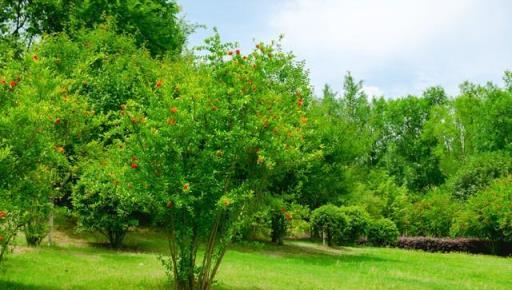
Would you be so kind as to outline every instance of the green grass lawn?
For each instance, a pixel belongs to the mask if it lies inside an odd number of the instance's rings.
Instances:
[[[253,243],[233,246],[226,256],[218,277],[217,289],[274,289],[279,290],[296,289],[512,289],[512,259],[489,256],[458,254],[436,254],[394,249],[370,248],[352,248],[330,249],[308,242],[288,241],[286,246],[280,247],[262,243]],[[14,254],[9,255],[5,265],[7,270],[0,274],[0,290],[18,289],[169,289],[169,284],[158,258],[159,252],[165,251],[165,241],[162,235],[151,232],[133,233],[127,241],[127,250],[118,252],[88,243],[94,241],[94,236],[89,236],[84,239],[58,232],[56,238],[59,245],[34,249],[19,247]]]

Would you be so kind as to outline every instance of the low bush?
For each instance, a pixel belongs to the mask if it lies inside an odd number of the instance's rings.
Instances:
[[[73,212],[78,221],[77,225],[79,230],[92,231],[98,232],[105,236],[110,244],[114,248],[120,248],[127,233],[131,229],[139,225],[138,216],[147,211],[148,200],[145,195],[134,191],[129,188],[134,186],[125,179],[127,167],[119,164],[120,156],[114,156],[117,154],[115,150],[108,151],[110,157],[110,161],[105,155],[105,159],[98,161],[90,161],[82,165],[82,172],[80,172],[80,179],[77,183],[72,194]],[[136,161],[132,161],[134,165]]]
[[[367,238],[370,245],[377,246],[389,246],[395,244],[399,236],[399,232],[394,222],[386,218],[382,218],[374,221],[370,223],[368,231],[368,236]]]
[[[400,237],[396,246],[399,248],[423,250],[430,252],[463,252],[479,254],[493,254],[505,256],[509,256],[512,255],[512,243],[508,242],[496,242],[473,238],[456,238],[454,239],[448,238],[416,237]]]
[[[331,246],[337,241],[339,241],[348,228],[349,224],[349,218],[345,214],[341,212],[340,208],[332,204],[328,204],[320,207],[316,209],[312,212],[311,218],[311,222],[312,230],[320,235],[325,243],[329,246]]]
[[[370,222],[370,217],[368,213],[362,208],[358,206],[349,206],[345,207],[340,207],[340,212],[345,215],[348,219],[348,224],[346,229],[342,229],[343,233],[340,243],[345,244],[353,244],[359,239],[367,235],[368,231],[368,227]]]

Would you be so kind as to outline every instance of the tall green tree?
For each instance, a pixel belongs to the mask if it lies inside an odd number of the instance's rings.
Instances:
[[[168,52],[175,54],[181,52],[189,28],[178,18],[179,8],[175,1],[163,0],[77,0],[0,0],[0,36],[21,38],[29,43],[45,34],[65,32],[72,36],[76,30],[85,28],[90,29],[108,21],[115,22],[116,33],[132,35],[139,46],[146,46],[155,56]]]

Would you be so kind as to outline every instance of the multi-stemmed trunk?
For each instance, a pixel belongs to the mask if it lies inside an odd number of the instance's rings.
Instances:
[[[122,246],[122,244],[126,235],[126,231],[124,230],[108,230],[105,234],[109,241],[110,246],[115,249],[120,249]]]
[[[276,212],[272,214],[271,219],[271,234],[272,242],[278,245],[283,245],[283,240],[286,233],[287,228],[286,227],[286,222],[284,217],[282,213],[278,212]]]
[[[227,248],[227,241],[224,236],[226,228],[222,225],[224,214],[218,213],[211,227],[206,243],[202,262],[200,267],[196,267],[196,258],[200,242],[200,238],[197,229],[193,227],[191,236],[187,243],[182,240],[177,240],[175,226],[175,219],[171,217],[170,234],[169,239],[170,261],[172,268],[172,273],[174,280],[174,290],[210,290]]]

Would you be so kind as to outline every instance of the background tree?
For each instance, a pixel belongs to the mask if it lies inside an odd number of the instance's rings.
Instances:
[[[2,112],[0,119],[0,140],[2,140],[3,150],[7,150],[9,159],[14,161],[6,163],[10,166],[1,167],[7,180],[3,185],[2,198],[7,204],[11,204],[20,215],[19,221],[23,227],[27,241],[31,245],[38,245],[48,232],[47,222],[51,206],[52,197],[56,195],[53,185],[59,181],[57,170],[65,161],[62,155],[63,148],[53,139],[60,125],[60,121],[56,123],[55,114],[59,108],[56,104],[54,94],[49,93],[52,89],[57,80],[44,81],[49,74],[38,62],[38,58],[28,57],[16,62],[11,62],[2,72],[10,81],[0,88],[0,105]]]
[[[80,177],[73,192],[73,211],[78,219],[78,228],[82,230],[96,231],[105,236],[113,248],[120,248],[128,231],[139,224],[138,217],[148,209],[144,206],[148,204],[145,196],[130,190],[134,186],[125,178],[127,167],[119,163],[119,148],[123,144],[113,144],[111,148],[104,151],[104,147],[98,144],[89,144],[87,148],[95,153],[90,152],[91,156],[95,156],[96,160],[87,159],[84,165],[79,166],[81,170]]]
[[[142,1],[138,0],[117,1],[99,0],[88,1],[82,0],[70,0],[66,1],[50,0],[1,0],[0,5],[0,36],[7,37],[11,36],[23,39],[29,43],[45,34],[65,32],[72,37],[75,31],[81,29],[92,29],[109,20],[115,23],[114,27],[118,34],[127,34],[132,35],[138,45],[147,47],[153,55],[160,55],[168,52],[172,54],[179,54],[183,47],[187,33],[191,28],[178,18],[179,7],[175,1],[161,0]]]

